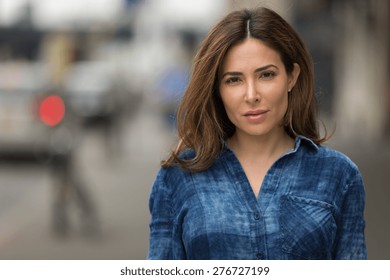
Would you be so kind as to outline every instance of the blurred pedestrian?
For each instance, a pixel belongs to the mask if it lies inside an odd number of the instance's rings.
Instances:
[[[163,162],[152,189],[149,203],[151,214],[149,259],[366,259],[366,249],[364,231],[365,223],[364,219],[365,193],[361,175],[356,165],[343,154],[321,145],[328,139],[328,135],[320,136],[316,116],[316,102],[314,92],[314,77],[311,58],[299,36],[287,22],[271,9],[258,8],[253,10],[243,10],[230,13],[213,28],[203,42],[195,60],[192,76],[177,112],[179,143],[168,159]]]
[[[52,221],[52,225],[53,233],[58,237],[63,238],[68,237],[72,227],[71,219],[72,220],[71,214],[72,206],[77,206],[80,214],[80,231],[85,237],[92,238],[99,237],[100,229],[96,206],[92,199],[90,194],[85,184],[81,179],[77,171],[75,170],[73,154],[71,153],[65,156],[55,156],[50,163],[51,171],[56,177],[56,188],[53,206]]]

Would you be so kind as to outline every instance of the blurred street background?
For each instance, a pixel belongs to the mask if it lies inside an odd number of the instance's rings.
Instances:
[[[147,254],[149,227],[148,196],[161,160],[167,155],[175,141],[175,109],[189,78],[192,60],[199,44],[213,24],[229,11],[247,7],[265,6],[275,9],[297,29],[313,56],[320,116],[331,133],[335,128],[335,134],[327,144],[345,153],[358,164],[365,182],[367,195],[366,214],[366,233],[369,259],[390,259],[390,55],[390,2],[379,0],[277,0],[272,1],[236,0],[186,0],[0,0],[0,259],[144,259]]]

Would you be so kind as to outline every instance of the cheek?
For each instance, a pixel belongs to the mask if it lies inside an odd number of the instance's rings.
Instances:
[[[278,90],[275,90],[273,94],[271,96],[273,97],[273,101],[276,106],[280,106],[282,107],[287,106],[288,102],[288,94],[287,89],[283,88],[285,87],[281,88],[279,86]]]
[[[288,100],[288,94],[287,92],[276,96],[271,96],[273,97],[269,99],[270,103],[272,103],[272,106],[277,114],[282,116],[283,117],[287,111],[289,101]]]
[[[285,109],[283,110],[287,110],[289,100],[288,99],[288,93],[286,93],[286,95],[285,93],[281,99],[281,106]]]
[[[226,91],[222,91],[220,96],[222,101],[222,103],[226,111],[227,112],[233,110],[237,101],[235,101],[234,94],[231,93]]]
[[[286,113],[288,108],[289,99],[288,101],[288,94],[286,94],[284,95],[283,96],[280,101],[280,114],[281,114],[283,118]]]
[[[233,101],[232,98],[227,98],[226,95],[224,96],[221,95],[222,104],[225,110],[227,118],[235,125],[236,125],[236,114],[238,111],[236,104],[237,103]]]

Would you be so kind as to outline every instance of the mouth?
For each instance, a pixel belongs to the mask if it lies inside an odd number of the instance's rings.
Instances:
[[[268,110],[252,110],[247,112],[243,115],[247,117],[256,116],[262,115],[268,112]]]
[[[243,116],[251,123],[257,124],[261,123],[265,121],[267,117],[267,112],[268,114],[269,110],[262,110],[258,109],[260,110],[253,110],[246,112]]]

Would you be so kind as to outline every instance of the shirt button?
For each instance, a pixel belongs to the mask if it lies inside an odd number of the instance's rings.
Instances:
[[[263,258],[263,254],[261,253],[257,253],[256,256],[257,259],[262,259]]]
[[[260,218],[260,214],[259,213],[255,213],[254,216],[254,217],[255,220],[259,220]]]

